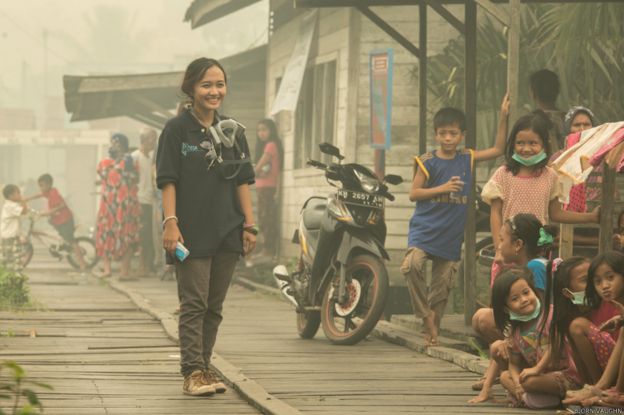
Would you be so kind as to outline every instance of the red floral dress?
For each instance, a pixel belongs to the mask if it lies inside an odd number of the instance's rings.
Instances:
[[[99,257],[107,257],[118,260],[139,243],[139,234],[141,209],[138,199],[138,171],[135,164],[126,169],[126,163],[134,163],[129,156],[118,161],[108,158],[101,161],[97,168],[97,172],[102,182],[100,206],[97,215],[96,252]]]

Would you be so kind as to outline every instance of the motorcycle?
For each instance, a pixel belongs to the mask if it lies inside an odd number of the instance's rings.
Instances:
[[[328,183],[338,189],[327,197],[311,197],[304,204],[300,214],[299,225],[293,236],[293,242],[300,245],[300,255],[296,271],[290,275],[284,264],[276,266],[273,271],[275,280],[282,294],[296,309],[298,335],[303,338],[313,338],[321,324],[326,337],[334,344],[353,345],[365,338],[374,328],[384,309],[388,293],[389,279],[383,260],[390,260],[385,248],[386,228],[384,217],[384,199],[394,200],[394,196],[388,191],[387,184],[398,185],[404,180],[398,175],[386,175],[381,182],[370,169],[356,163],[342,164],[343,157],[338,148],[328,143],[323,143],[319,145],[321,152],[336,158],[339,162],[327,164],[309,159],[307,164],[324,171]]]

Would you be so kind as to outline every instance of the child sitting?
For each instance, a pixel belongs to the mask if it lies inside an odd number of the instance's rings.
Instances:
[[[548,334],[551,316],[548,309],[542,308],[542,302],[536,292],[530,271],[526,268],[513,268],[504,272],[496,279],[492,288],[492,303],[496,325],[501,332],[508,330],[511,344],[511,351],[509,355],[509,369],[501,374],[501,383],[508,393],[512,406],[526,406],[530,408],[553,408],[559,406],[561,397],[565,396],[566,390],[578,388],[579,380],[570,358],[565,356],[560,360],[553,360],[550,352]]]
[[[500,231],[498,249],[506,263],[512,263],[522,267],[527,267],[531,272],[534,284],[539,297],[543,299],[546,288],[546,267],[547,261],[544,256],[552,243],[556,228],[549,226],[543,227],[539,220],[532,214],[518,214],[505,221]],[[468,402],[472,403],[478,403],[486,401],[491,398],[490,389],[502,365],[502,361],[507,359],[508,353],[508,342],[501,340],[505,337],[496,325],[492,308],[481,308],[473,315],[472,326],[477,335],[482,338],[490,344],[490,363],[485,375],[472,386],[473,390],[481,390],[480,394]]]
[[[588,272],[588,279],[586,291],[586,302],[591,307],[595,307],[602,302],[609,301],[618,308],[621,315],[602,325],[601,329],[615,322],[615,327],[619,329],[619,334],[616,343],[601,377],[594,386],[587,385],[581,390],[568,392],[564,404],[580,404],[587,406],[598,404],[607,404],[621,407],[624,403],[624,338],[622,326],[624,311],[624,263],[624,254],[613,251],[609,251],[595,257],[591,263]]]
[[[550,331],[550,337],[552,354],[555,361],[564,353],[564,348],[569,346],[582,382],[595,384],[601,376],[615,345],[614,337],[606,332],[599,329],[600,325],[614,316],[619,314],[616,308],[607,301],[592,301],[593,309],[586,300],[586,288],[588,284],[588,277],[589,261],[582,257],[572,257],[565,260],[557,258],[549,269],[554,269],[552,283],[548,285],[545,304],[553,303],[553,313]]]

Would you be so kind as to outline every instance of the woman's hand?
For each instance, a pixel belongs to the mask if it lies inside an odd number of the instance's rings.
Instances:
[[[493,343],[491,347],[492,352],[495,358],[498,358],[509,362],[509,351],[511,347],[510,341],[507,339],[504,340],[500,340]]]
[[[501,117],[507,117],[509,116],[510,104],[509,94],[507,92],[503,98],[501,105],[500,112]]]
[[[615,330],[621,325],[622,317],[618,315],[619,316],[615,316],[604,322],[599,326],[599,330],[604,331],[613,331]]]
[[[166,222],[163,234],[163,248],[171,254],[175,254],[175,249],[178,241],[184,244],[184,240],[180,232],[177,222],[174,220],[170,220]]]
[[[529,368],[523,369],[519,376],[519,378],[520,382],[524,382],[526,379],[530,377],[539,375],[541,373],[539,369],[536,367],[531,367],[533,368]]]
[[[256,244],[256,235],[253,234],[247,231],[243,230],[243,255],[247,255],[252,252],[255,248]]]

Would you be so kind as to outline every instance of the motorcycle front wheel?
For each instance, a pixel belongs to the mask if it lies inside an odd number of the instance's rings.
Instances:
[[[304,339],[310,339],[314,337],[318,330],[321,321],[320,316],[320,312],[315,310],[309,311],[297,312],[297,328],[299,336]]]
[[[325,334],[332,343],[340,345],[353,345],[364,339],[373,329],[382,315],[386,302],[389,286],[389,281],[386,268],[379,258],[368,254],[362,254],[354,257],[346,267],[347,279],[352,281],[347,285],[348,299],[341,303],[337,302],[334,292],[338,289],[339,277],[335,277],[325,290],[321,310],[321,323]]]

